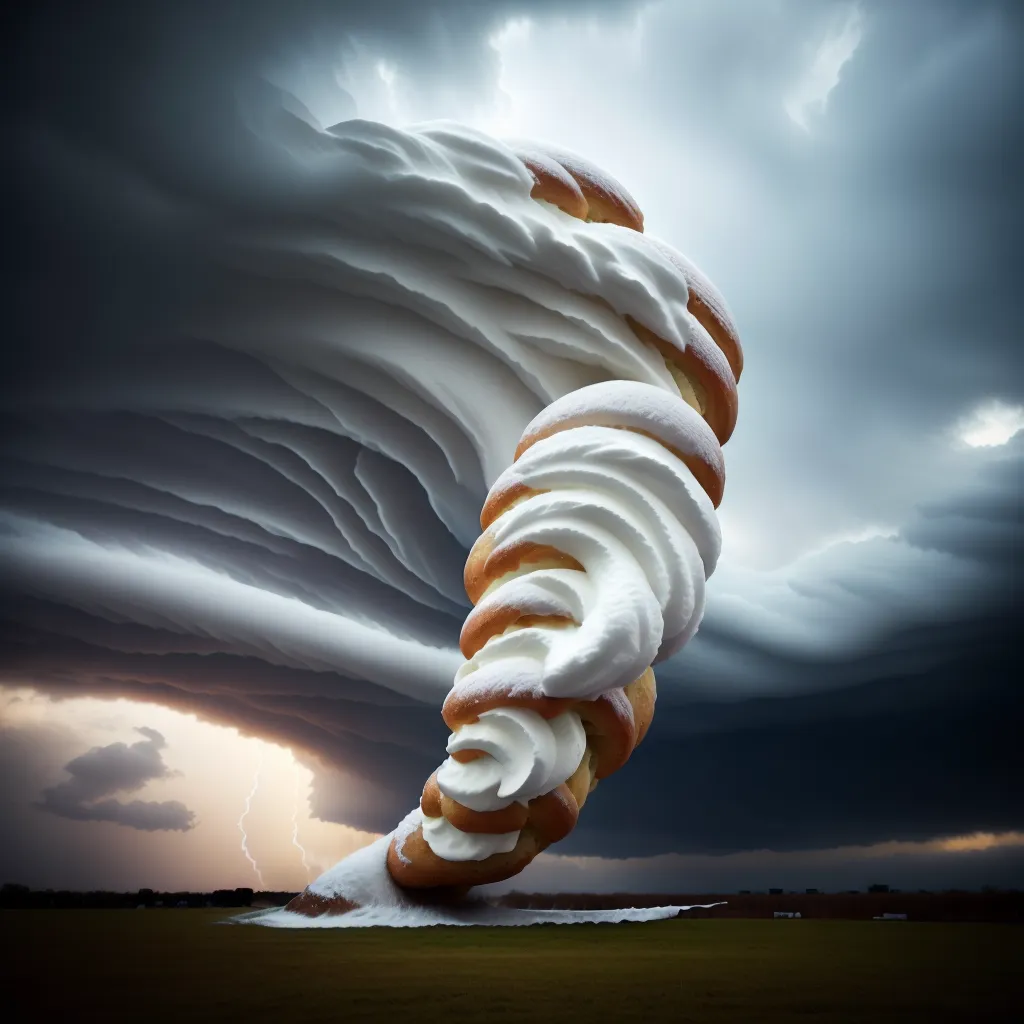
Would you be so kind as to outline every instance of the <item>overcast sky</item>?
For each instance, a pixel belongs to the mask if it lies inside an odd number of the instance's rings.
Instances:
[[[642,748],[599,792],[571,836],[516,883],[521,888],[862,888],[874,880],[919,887],[1024,884],[1019,616],[1024,405],[1018,244],[1024,225],[1024,16],[1017,2],[618,2],[254,3],[26,4],[3,54],[8,325],[0,370],[0,730],[4,814],[0,878],[41,886],[244,885],[259,879],[236,829],[258,769],[263,787],[249,803],[267,883],[297,889],[309,876],[294,840],[301,826],[320,868],[401,818],[442,756],[446,732],[438,712],[467,604],[458,579],[489,471],[469,422],[488,411],[486,387],[444,428],[451,469],[415,440],[434,422],[410,383],[340,352],[321,374],[352,420],[333,434],[293,394],[313,388],[312,340],[325,321],[351,333],[378,314],[339,277],[330,305],[313,288],[321,239],[354,246],[388,240],[390,227],[360,222],[356,165],[329,182],[296,171],[295,149],[316,150],[321,129],[356,116],[397,126],[448,118],[501,138],[539,138],[585,154],[624,183],[644,211],[648,231],[691,257],[722,290],[738,322],[746,357],[737,430],[725,449],[724,549],[699,635],[659,671],[658,717]],[[407,312],[385,345],[417,344],[443,367],[447,343]],[[324,480],[349,488],[324,517]],[[380,638],[369,655],[358,644],[362,629]]]

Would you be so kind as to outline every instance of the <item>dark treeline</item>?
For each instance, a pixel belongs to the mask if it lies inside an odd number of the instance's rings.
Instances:
[[[75,909],[175,908],[221,907],[228,908],[283,905],[298,893],[290,892],[256,891],[250,888],[223,889],[210,892],[167,892],[145,889],[127,893],[106,891],[79,892],[67,890],[33,890],[23,885],[8,883],[0,887],[0,909]]]
[[[869,920],[887,914],[905,915],[909,921],[938,921],[1024,922],[1024,892],[1013,890],[918,892],[891,891],[885,886],[873,886],[867,892],[821,893],[810,890],[801,893],[780,891],[709,894],[567,893],[511,893],[497,899],[496,903],[514,908],[588,910],[673,905],[725,904],[706,909],[693,909],[684,915],[689,918],[772,918],[775,913],[796,913],[802,918]],[[223,889],[210,892],[166,892],[144,888],[130,893],[105,891],[31,890],[27,886],[9,883],[0,887],[0,909],[134,909],[231,908],[284,906],[297,892],[255,891],[250,888]]]

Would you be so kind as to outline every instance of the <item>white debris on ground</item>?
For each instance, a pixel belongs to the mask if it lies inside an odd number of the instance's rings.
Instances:
[[[340,914],[325,914],[313,917],[279,908],[252,911],[226,920],[226,924],[249,924],[280,928],[325,928],[461,926],[519,926],[551,924],[645,922],[672,918],[694,906],[672,906],[600,910],[522,909],[498,906],[481,899],[448,906],[425,906],[414,901],[392,881],[386,867],[386,854],[392,835],[387,835],[339,862],[309,886],[309,891],[328,899],[341,897],[357,904],[359,908]],[[721,904],[713,903],[699,907],[711,907]]]
[[[257,911],[230,919],[224,923],[251,924],[280,928],[301,928],[424,927],[437,925],[458,926],[523,926],[544,924],[610,923],[643,922],[673,918],[680,912],[694,908],[682,906],[583,911],[565,910],[524,910],[481,903],[454,907],[398,907],[370,906],[339,915],[324,915],[312,918],[280,908]]]

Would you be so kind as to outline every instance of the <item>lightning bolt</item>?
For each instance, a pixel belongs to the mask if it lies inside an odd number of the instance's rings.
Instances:
[[[299,794],[301,777],[296,769],[292,818],[292,843],[300,852],[306,879],[308,883],[310,872],[310,866],[307,861],[307,855],[304,848],[298,839],[298,826]]]
[[[238,821],[238,828],[242,836],[241,849],[256,874],[261,889],[265,888],[263,876],[257,863],[250,853],[248,847],[248,839],[244,824],[245,819],[250,812],[252,801],[258,790],[261,770],[262,770],[265,751],[261,747],[259,760],[255,771],[251,790],[246,798],[244,809]]]

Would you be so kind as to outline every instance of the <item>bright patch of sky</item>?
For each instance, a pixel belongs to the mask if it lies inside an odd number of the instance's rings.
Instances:
[[[970,447],[994,447],[1003,445],[1024,428],[1024,406],[1007,404],[999,400],[994,399],[981,404],[959,423],[957,430],[959,440]]]
[[[845,20],[821,42],[810,64],[784,104],[786,112],[795,124],[808,133],[812,127],[812,116],[822,116],[825,112],[828,98],[838,83],[842,68],[853,56],[862,38],[863,20],[859,7],[853,6],[848,10]]]

